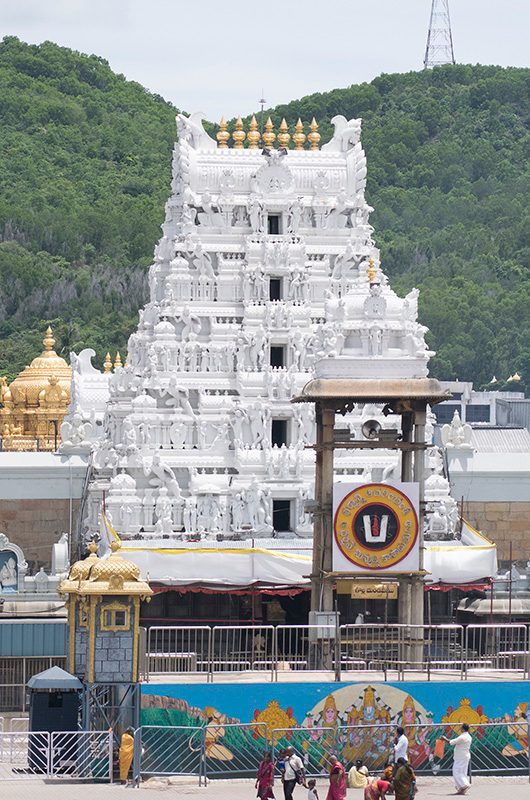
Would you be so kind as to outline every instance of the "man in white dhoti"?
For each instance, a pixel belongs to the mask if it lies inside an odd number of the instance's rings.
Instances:
[[[465,723],[461,725],[461,731],[460,735],[453,739],[448,739],[447,737],[443,737],[448,744],[454,747],[453,778],[455,782],[455,786],[458,794],[465,794],[470,787],[469,774],[470,750],[472,738],[469,732],[469,725]]]

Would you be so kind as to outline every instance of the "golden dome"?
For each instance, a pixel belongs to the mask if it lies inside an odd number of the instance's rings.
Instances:
[[[71,566],[68,577],[68,580],[73,581],[83,581],[88,579],[91,570],[95,563],[99,561],[97,553],[97,545],[92,541],[88,548],[90,552],[89,556],[85,559],[76,562]]]
[[[9,389],[14,406],[39,406],[39,397],[45,397],[47,392],[56,385],[66,394],[61,399],[61,405],[68,404],[70,395],[70,388],[72,373],[71,368],[63,358],[57,355],[53,348],[55,344],[51,327],[48,327],[43,341],[44,351],[28,365],[24,369],[10,385]],[[58,396],[55,390],[51,395]]]
[[[119,555],[120,544],[116,541],[112,541],[111,546],[112,554],[106,559],[99,559],[97,563],[91,571],[89,581],[100,582],[114,582],[116,578],[124,582],[135,582],[140,580],[140,570],[137,565]]]

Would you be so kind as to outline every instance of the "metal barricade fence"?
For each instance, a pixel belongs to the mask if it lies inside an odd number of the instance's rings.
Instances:
[[[241,627],[229,626],[219,626],[212,629],[211,664],[211,680],[216,673],[231,672],[259,671],[265,673],[270,673],[271,680],[274,680],[275,653],[275,630],[273,626],[245,626]]]
[[[254,777],[260,760],[269,743],[267,725],[263,723],[233,724],[209,724],[201,727],[181,726],[143,726],[135,732],[133,779],[137,785],[142,777],[159,776],[163,777],[178,776],[197,777],[200,786],[203,780],[215,778],[237,778]]]
[[[278,761],[281,760],[282,751],[289,746],[293,747],[294,751],[302,758],[306,775],[310,777],[318,776],[329,772],[330,766],[329,757],[340,752],[337,743],[337,729],[333,727],[313,727],[308,727],[273,729],[272,734],[272,754],[278,770]]]
[[[108,731],[76,731],[74,732],[52,732],[50,742],[50,777],[65,778],[73,778],[77,780],[105,780],[112,781],[113,757],[113,750],[112,733]]]
[[[291,745],[304,762],[306,774],[315,777],[329,773],[329,756],[336,755],[348,771],[358,758],[365,764],[371,773],[381,772],[385,766],[393,761],[393,744],[396,731],[396,724],[360,724],[340,726],[274,729],[272,733],[273,755],[276,762],[283,748]],[[469,726],[472,737],[470,770],[475,774],[514,775],[530,774],[530,758],[528,750],[529,722],[516,720],[498,723],[480,723]],[[418,775],[447,775],[451,773],[454,758],[452,746],[446,744],[441,755],[435,748],[437,742],[443,735],[453,739],[461,733],[460,723],[406,725],[402,721],[409,743],[407,758]]]
[[[275,630],[276,652],[276,680],[278,680],[279,674],[294,671],[333,671],[337,663],[340,650],[336,627],[327,625],[304,625],[294,626],[278,625]]]
[[[457,673],[461,680],[472,675],[474,670],[499,670],[526,677],[530,674],[530,630],[524,625],[415,625],[373,625],[369,624],[341,625],[338,634],[334,626],[304,625],[296,626],[280,625],[226,626],[189,628],[172,626],[151,628],[148,637],[148,653],[149,671],[155,673],[203,673],[212,681],[217,674],[256,671],[277,681],[295,672],[333,672],[336,680],[340,679],[340,672],[382,671],[386,680],[387,672],[395,671],[399,678],[404,678],[407,671],[426,671],[428,680],[433,673]]]
[[[465,649],[466,653],[466,672],[468,676],[475,669],[488,669],[517,672],[522,674],[523,678],[528,676],[530,655],[529,650],[530,630],[526,625],[520,624],[499,625],[485,624],[481,625],[468,625],[466,629]]]
[[[50,768],[50,734],[46,732],[1,732],[0,737],[0,781],[25,780],[48,777]]]
[[[528,751],[529,731],[529,722],[521,720],[501,723],[487,723],[478,727],[473,735],[474,740],[471,750],[471,765],[473,774],[486,775],[491,773],[502,774],[530,774],[530,755]]]
[[[360,624],[358,625],[344,625],[340,627],[340,657],[342,671],[365,669],[377,671],[398,668],[401,655],[401,625],[382,625]]]
[[[133,766],[133,780],[138,783],[141,776],[197,776],[200,785],[203,771],[204,727],[180,726],[143,726],[135,731],[135,756]]]
[[[259,763],[267,747],[267,727],[265,723],[237,724],[227,724],[213,725],[209,723],[203,730],[204,754],[204,779],[225,778],[245,778],[255,777]]]
[[[173,626],[159,626],[148,629],[147,650],[147,675],[159,673],[208,673],[210,669],[211,649],[211,636],[212,630],[209,626],[195,627]]]
[[[29,728],[29,717],[13,717],[8,719],[6,729],[8,728],[10,732],[27,732]]]
[[[373,775],[381,772],[386,765],[393,762],[393,746],[396,733],[396,722],[367,723],[281,728],[272,728],[264,723],[232,724],[209,724],[203,727],[177,726],[145,726],[137,730],[135,736],[135,756],[133,776],[138,784],[141,776],[197,776],[200,785],[203,779],[242,778],[255,776],[264,751],[271,748],[275,764],[280,759],[283,748],[291,746],[302,759],[307,776],[318,777],[329,773],[331,755],[336,755],[348,771],[359,758]],[[478,722],[469,728],[472,736],[471,769],[474,774],[517,775],[530,774],[528,747],[529,724],[522,716],[511,721],[487,723]],[[408,740],[408,759],[417,774],[431,776],[451,774],[453,762],[453,748],[446,744],[439,751],[437,743],[444,736],[455,738],[461,731],[460,723],[424,724],[414,716],[408,725],[405,718],[400,720]],[[366,708],[363,713],[369,715],[373,709]]]
[[[400,646],[399,671],[403,679],[406,671],[417,671],[426,672],[429,679],[432,672],[458,672],[460,679],[464,679],[465,667],[464,630],[462,625],[441,624],[443,625],[399,625],[401,641]]]

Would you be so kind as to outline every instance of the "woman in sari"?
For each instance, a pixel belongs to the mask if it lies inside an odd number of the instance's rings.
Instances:
[[[416,777],[412,768],[404,758],[399,758],[396,763],[396,768],[393,780],[393,784],[395,795],[395,800],[413,800],[416,793]]]
[[[134,745],[134,728],[127,728],[123,735],[122,734],[119,750],[119,762],[120,780],[122,784],[127,784],[130,769],[133,761]]]
[[[392,767],[387,767],[384,772],[383,778],[372,780],[364,790],[364,800],[385,800],[386,794],[392,787],[391,779],[393,770]]]
[[[329,760],[330,764],[330,769],[329,778],[330,784],[326,800],[346,800],[346,796],[347,782],[345,769],[336,756],[332,755]]]
[[[255,786],[257,789],[257,797],[261,800],[266,800],[269,798],[274,798],[273,788],[274,766],[270,753],[266,752],[259,766],[257,773]]]

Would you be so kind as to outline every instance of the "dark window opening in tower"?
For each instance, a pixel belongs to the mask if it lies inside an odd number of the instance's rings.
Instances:
[[[281,233],[280,226],[280,215],[276,214],[269,214],[267,220],[267,226],[268,234],[277,235]]]
[[[278,368],[285,366],[285,347],[280,345],[270,345],[270,366]]]
[[[285,419],[273,419],[271,426],[271,442],[273,446],[281,447],[283,445],[289,445],[288,436],[288,421]]]
[[[282,300],[282,278],[275,278],[271,277],[269,281],[269,300],[273,301],[277,301]]]
[[[291,530],[291,500],[287,499],[275,499],[273,502],[273,529],[277,532],[285,532]]]

